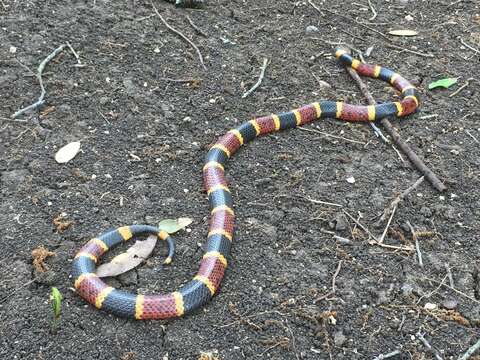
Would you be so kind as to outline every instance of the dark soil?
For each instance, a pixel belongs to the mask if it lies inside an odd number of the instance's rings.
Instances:
[[[0,146],[1,198],[0,221],[0,359],[198,359],[203,352],[220,359],[268,358],[283,359],[369,359],[398,350],[394,359],[434,359],[434,355],[416,336],[418,331],[444,359],[455,359],[477,341],[480,335],[480,189],[480,82],[476,79],[454,96],[449,96],[478,71],[480,42],[480,9],[477,1],[373,1],[379,15],[367,26],[384,34],[393,29],[415,29],[419,34],[413,37],[383,37],[361,25],[373,15],[366,2],[315,1],[318,6],[357,19],[357,23],[330,13],[319,14],[305,1],[208,0],[202,10],[177,9],[165,1],[154,1],[168,22],[199,45],[208,70],[204,72],[192,47],[161,24],[148,1],[26,1],[0,0]],[[266,136],[241,149],[227,168],[237,216],[236,238],[225,279],[217,296],[201,310],[182,319],[165,322],[139,322],[118,318],[93,308],[72,291],[71,262],[76,250],[90,238],[117,226],[136,223],[156,224],[161,219],[187,216],[195,219],[188,231],[177,234],[177,258],[170,268],[162,265],[165,249],[159,245],[151,258],[137,269],[110,281],[116,286],[141,293],[172,291],[195,275],[206,238],[208,205],[200,174],[205,153],[218,136],[253,116],[282,111],[321,99],[365,102],[353,82],[330,54],[339,41],[364,51],[375,46],[367,61],[393,68],[418,85],[422,101],[420,113],[393,122],[403,137],[449,187],[442,195],[424,181],[396,210],[384,243],[398,248],[414,244],[407,222],[420,232],[419,240],[424,266],[419,265],[416,253],[372,245],[366,232],[344,213],[348,212],[379,238],[387,223],[376,224],[392,200],[421,176],[389,145],[376,138],[368,125],[325,120],[306,127],[325,134],[294,130]],[[22,117],[27,122],[14,122],[8,119],[15,111],[35,101],[41,89],[31,73],[50,52],[68,40],[86,66],[78,67],[70,51],[65,50],[46,67],[47,104],[41,111]],[[51,287],[56,285],[64,295],[62,319],[56,336],[50,333],[52,311],[48,300]],[[65,165],[55,163],[54,152],[71,141],[82,141],[81,153]],[[46,272],[38,272],[32,265],[32,250],[41,246],[57,255],[45,259]],[[261,87],[244,100],[240,96],[256,82],[264,57],[271,60]],[[426,90],[429,83],[443,77],[458,77],[460,82],[449,89]],[[369,82],[378,101],[397,97],[383,82]],[[431,58],[393,48],[389,45],[435,55]],[[327,295],[340,262],[335,294]],[[169,82],[161,78],[199,79],[190,83]],[[187,21],[186,15],[208,36],[201,36]],[[74,222],[60,232],[58,220]],[[316,203],[311,199],[340,204],[342,208]],[[305,32],[311,24],[320,31]],[[331,85],[321,87],[315,77]],[[345,181],[353,175],[355,184]]]

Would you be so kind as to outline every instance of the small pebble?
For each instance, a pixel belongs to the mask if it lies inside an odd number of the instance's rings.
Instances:
[[[433,303],[426,303],[424,306],[425,309],[428,310],[433,310],[437,308],[437,305]]]
[[[345,343],[346,339],[346,338],[342,331],[339,331],[334,334],[334,340],[335,346],[340,347]]]
[[[308,25],[310,26],[307,26],[305,32],[307,33],[305,34],[310,34],[314,33],[319,32],[319,31],[318,27],[312,25]]]
[[[450,298],[451,299],[446,299],[441,303],[442,307],[443,307],[448,310],[452,310],[456,308],[458,306],[458,302],[456,299]]]
[[[351,176],[347,178],[346,181],[351,184],[354,184],[355,182],[355,178],[352,176]]]

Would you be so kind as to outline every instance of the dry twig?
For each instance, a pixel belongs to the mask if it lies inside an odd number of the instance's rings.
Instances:
[[[432,347],[429,342],[425,339],[424,334],[421,334],[421,332],[419,330],[416,334],[417,338],[423,343],[425,347],[432,352],[437,360],[443,360],[443,359],[440,355],[437,350]]]
[[[45,103],[44,98],[46,94],[46,90],[43,83],[42,74],[44,69],[46,65],[62,51],[68,45],[62,44],[47,56],[40,64],[38,68],[36,76],[39,82],[41,90],[41,94],[36,102],[30,105],[19,110],[12,115],[11,118],[14,119],[28,111],[36,109],[40,107]]]
[[[474,353],[476,351],[479,349],[480,349],[480,340],[478,340],[475,344],[466,351],[462,356],[457,359],[460,360],[468,360]]]
[[[369,18],[369,21],[373,21],[377,16],[377,12],[371,1],[372,0],[368,0],[368,4],[373,14],[372,17]]]
[[[207,69],[204,62],[203,57],[198,47],[189,39],[182,33],[179,31],[175,29],[170,25],[169,25],[159,12],[153,2],[151,2],[151,4],[156,14],[160,19],[165,26],[172,32],[179,36],[187,42],[196,52],[203,68],[205,69],[203,70],[207,70]]]
[[[386,44],[386,47],[399,50],[402,52],[402,51],[410,53],[424,57],[431,58],[435,57],[434,56],[433,54],[416,51],[401,47],[396,45],[390,44]]]
[[[74,49],[70,43],[68,42],[66,42],[66,44],[69,48],[72,53],[73,54],[77,61],[77,67],[82,67],[86,65],[84,63],[83,65],[78,54]]]
[[[480,51],[477,49],[468,44],[462,39],[460,39],[460,42],[466,47],[478,54],[480,54]]]
[[[196,25],[191,18],[187,15],[186,17],[191,26],[194,28],[197,33],[205,37],[208,37],[208,35],[202,30],[197,26]]]
[[[337,16],[355,23],[364,28],[379,35],[386,40],[390,42],[391,42],[391,39],[385,34],[364,24],[364,23],[359,22],[355,19],[345,15],[337,13],[331,10],[324,6],[321,10],[317,5],[314,4],[312,0],[308,0],[308,3],[318,12],[323,15],[322,11],[325,11],[333,15]]]
[[[415,246],[417,254],[419,264],[422,269],[424,265],[423,264],[422,255],[419,244],[418,239],[418,237],[413,227],[410,223],[411,222],[407,221],[407,224],[410,229],[411,233],[412,233],[412,237],[415,242]]]
[[[364,145],[366,145],[366,143],[361,141],[351,139],[340,136],[333,135],[325,132],[320,131],[315,129],[311,129],[302,127],[300,127],[297,129],[308,132],[312,132],[316,133],[329,137],[341,140],[348,142]]]
[[[397,355],[401,354],[401,352],[400,350],[396,350],[386,354],[381,354],[374,358],[374,360],[382,360],[390,358]]]
[[[336,270],[332,278],[332,290],[328,293],[324,295],[321,296],[314,301],[314,303],[320,302],[322,300],[330,296],[335,294],[336,290],[336,279],[339,274],[340,271],[342,266],[343,260],[339,260]]]
[[[378,241],[379,244],[382,244],[385,237],[387,233],[394,215],[397,208],[396,204],[391,212],[391,215],[384,230],[384,231]]]
[[[414,190],[423,182],[424,178],[424,176],[422,176],[412,185],[396,197],[391,203],[388,208],[385,209],[379,221],[379,222],[383,222],[398,205],[404,198]]]
[[[468,78],[465,83],[465,84],[460,87],[455,91],[451,94],[450,93],[449,97],[452,97],[458,94],[459,93],[468,86],[469,86],[470,82],[476,80],[475,78]]]
[[[265,75],[266,67],[268,66],[269,60],[266,58],[264,58],[262,67],[261,68],[261,72],[259,77],[256,83],[247,91],[242,95],[242,98],[245,98],[255,91],[261,84]]]

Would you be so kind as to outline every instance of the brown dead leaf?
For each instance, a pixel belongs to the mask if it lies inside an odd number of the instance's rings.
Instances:
[[[71,220],[66,220],[62,214],[60,214],[55,218],[53,219],[53,223],[55,226],[58,233],[62,233],[72,225],[73,225],[74,222]]]
[[[201,352],[199,357],[198,360],[220,360],[217,349],[212,351],[204,352],[203,351]]]
[[[125,252],[115,257],[108,263],[100,265],[97,269],[96,274],[100,277],[107,277],[116,276],[126,272],[136,267],[146,259],[152,252],[156,244],[158,238],[154,235],[150,235],[145,241],[136,241],[134,245]]]
[[[32,263],[35,268],[37,272],[41,272],[42,273],[48,270],[48,269],[44,262],[48,257],[56,256],[55,252],[48,251],[45,247],[41,246],[40,246],[33,250],[32,249],[31,255],[33,260]]]
[[[55,111],[55,106],[50,106],[42,110],[42,112],[40,114],[40,118],[44,118],[49,114],[54,111]]]

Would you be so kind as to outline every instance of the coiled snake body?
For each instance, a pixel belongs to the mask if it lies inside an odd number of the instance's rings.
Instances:
[[[191,312],[205,304],[218,290],[226,269],[234,232],[234,215],[232,199],[225,177],[225,163],[240,147],[258,136],[303,125],[319,118],[335,118],[347,121],[373,121],[389,116],[406,116],[416,111],[418,104],[415,87],[403,77],[393,71],[386,68],[361,63],[342,50],[337,50],[335,56],[344,64],[350,66],[361,75],[380,79],[389,83],[403,95],[400,102],[389,102],[368,106],[358,106],[342,102],[328,101],[317,102],[288,112],[253,119],[226,133],[208,151],[203,169],[203,177],[211,208],[210,224],[206,246],[206,252],[202,258],[199,271],[193,279],[176,291],[168,294],[150,295],[134,294],[112,288],[103,282],[95,273],[96,262],[109,249],[117,244],[130,239],[135,235],[141,233],[155,233],[163,240],[167,240],[170,246],[169,260],[173,254],[173,243],[168,234],[149,225],[135,225],[123,227],[90,240],[78,253],[73,262],[73,275],[75,289],[85,300],[99,308],[121,316],[139,319],[164,319],[178,317]]]

